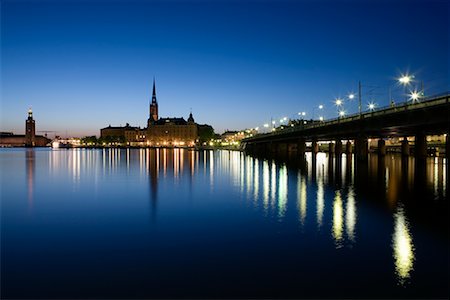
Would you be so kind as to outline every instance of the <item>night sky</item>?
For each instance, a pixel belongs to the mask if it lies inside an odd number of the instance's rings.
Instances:
[[[1,0],[1,130],[23,134],[28,107],[32,106],[38,130],[58,131],[60,135],[81,136],[99,134],[99,129],[109,125],[146,126],[153,76],[156,80],[160,117],[188,117],[191,108],[196,122],[211,124],[217,132],[255,127],[282,117],[292,117],[304,110],[309,117],[318,116],[318,104],[324,104],[324,117],[330,118],[338,115],[332,99],[357,91],[359,80],[363,86],[363,107],[371,100],[381,106],[388,105],[389,86],[396,101],[405,100],[404,89],[396,83],[396,78],[406,71],[414,75],[417,88],[423,83],[426,96],[449,91],[449,5],[447,0],[401,1],[167,1],[21,1]],[[357,103],[344,103],[347,113],[356,112]]]

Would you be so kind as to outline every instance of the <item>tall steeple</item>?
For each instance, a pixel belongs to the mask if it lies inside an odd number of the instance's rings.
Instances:
[[[155,78],[153,78],[153,86],[152,99],[152,103],[156,103],[157,102],[156,99],[156,89],[155,82]]]
[[[156,95],[156,89],[155,78],[153,78],[153,84],[152,99],[150,105],[150,109],[148,122],[148,126],[150,126],[152,123],[157,121],[158,119],[158,105]]]

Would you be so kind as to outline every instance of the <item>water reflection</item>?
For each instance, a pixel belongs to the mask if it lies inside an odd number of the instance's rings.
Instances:
[[[298,202],[297,206],[298,208],[301,226],[303,226],[305,222],[307,206],[307,189],[306,180],[299,172],[298,177],[297,190],[298,196],[297,194]]]
[[[324,187],[323,176],[322,177],[321,175],[317,181],[317,195],[316,193],[317,201],[317,208],[316,215],[318,228],[322,227],[322,222],[324,211],[324,206],[325,208],[324,201]]]
[[[346,233],[350,241],[354,242],[355,240],[355,227],[357,216],[355,198],[354,192],[352,187],[350,187],[347,195],[346,212]]]
[[[415,257],[413,240],[409,229],[409,225],[407,220],[402,206],[399,206],[396,211],[394,215],[394,232],[392,238],[392,244],[394,261],[395,265],[396,273],[399,279],[400,284],[404,284],[410,277],[413,269]]]
[[[336,245],[336,248],[341,248],[343,245],[342,240],[343,242],[343,207],[341,193],[338,189],[335,193],[333,204],[333,212],[332,231],[332,235]]]
[[[184,179],[189,183],[189,193],[200,182],[207,185],[210,192],[217,191],[220,184],[225,184],[235,198],[247,204],[258,216],[265,220],[279,220],[281,225],[293,221],[302,228],[297,234],[304,234],[308,228],[308,222],[315,225],[313,231],[324,233],[333,250],[353,246],[364,237],[363,232],[366,221],[362,206],[367,205],[378,214],[388,213],[393,215],[393,223],[388,225],[391,231],[385,236],[389,237],[392,231],[392,247],[395,271],[400,283],[404,283],[412,276],[416,259],[413,233],[409,225],[415,217],[406,213],[403,202],[424,209],[429,206],[427,201],[431,198],[441,203],[447,194],[447,159],[431,158],[418,163],[412,158],[402,158],[398,156],[389,155],[384,158],[370,155],[368,164],[359,164],[350,156],[343,155],[338,158],[322,153],[314,157],[306,154],[306,163],[293,164],[248,156],[241,152],[227,151],[192,151],[183,149],[104,149],[96,151],[75,149],[70,151],[61,150],[48,152],[50,172],[57,176],[66,165],[74,187],[78,187],[84,177],[97,182],[101,174],[105,175],[123,172],[130,176],[138,174],[137,179],[147,184],[152,219],[156,221],[157,209],[161,209],[162,182],[167,181],[181,185]],[[34,176],[35,163],[34,150],[26,151],[26,167],[29,208],[33,206]],[[371,222],[383,222],[376,218]],[[386,249],[390,252],[390,245],[385,245]]]
[[[28,148],[25,153],[26,159],[26,175],[27,191],[28,207],[28,211],[30,214],[33,208],[33,195],[34,191],[35,171],[35,153],[33,149]]]

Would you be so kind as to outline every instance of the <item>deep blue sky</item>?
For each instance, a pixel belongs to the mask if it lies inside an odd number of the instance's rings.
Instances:
[[[1,130],[23,134],[27,108],[32,105],[38,130],[53,130],[72,135],[98,134],[101,127],[128,123],[142,127],[146,125],[153,76],[156,77],[160,116],[188,116],[191,107],[197,123],[210,123],[219,133],[225,130],[261,126],[272,118],[291,117],[298,112],[305,110],[310,117],[318,103],[325,104],[325,117],[335,117],[336,109],[332,103],[334,98],[357,90],[357,81],[362,80],[364,105],[371,99],[381,106],[388,104],[388,87],[392,84],[394,96],[401,97],[402,88],[395,84],[395,79],[403,72],[409,71],[415,75],[417,84],[423,81],[427,95],[450,90],[448,74],[449,64],[449,6],[447,0],[405,1],[240,1],[21,1],[1,0]],[[345,110],[354,111],[356,103],[348,103]],[[378,87],[369,94],[369,85]]]

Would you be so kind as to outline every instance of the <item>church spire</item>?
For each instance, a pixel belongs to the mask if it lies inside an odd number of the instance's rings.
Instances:
[[[155,78],[153,78],[153,85],[152,100],[150,104],[150,111],[148,123],[148,126],[157,121],[158,119],[158,105],[156,95],[156,89]]]
[[[153,87],[152,98],[152,102],[156,102],[156,91],[155,78],[153,78]]]

